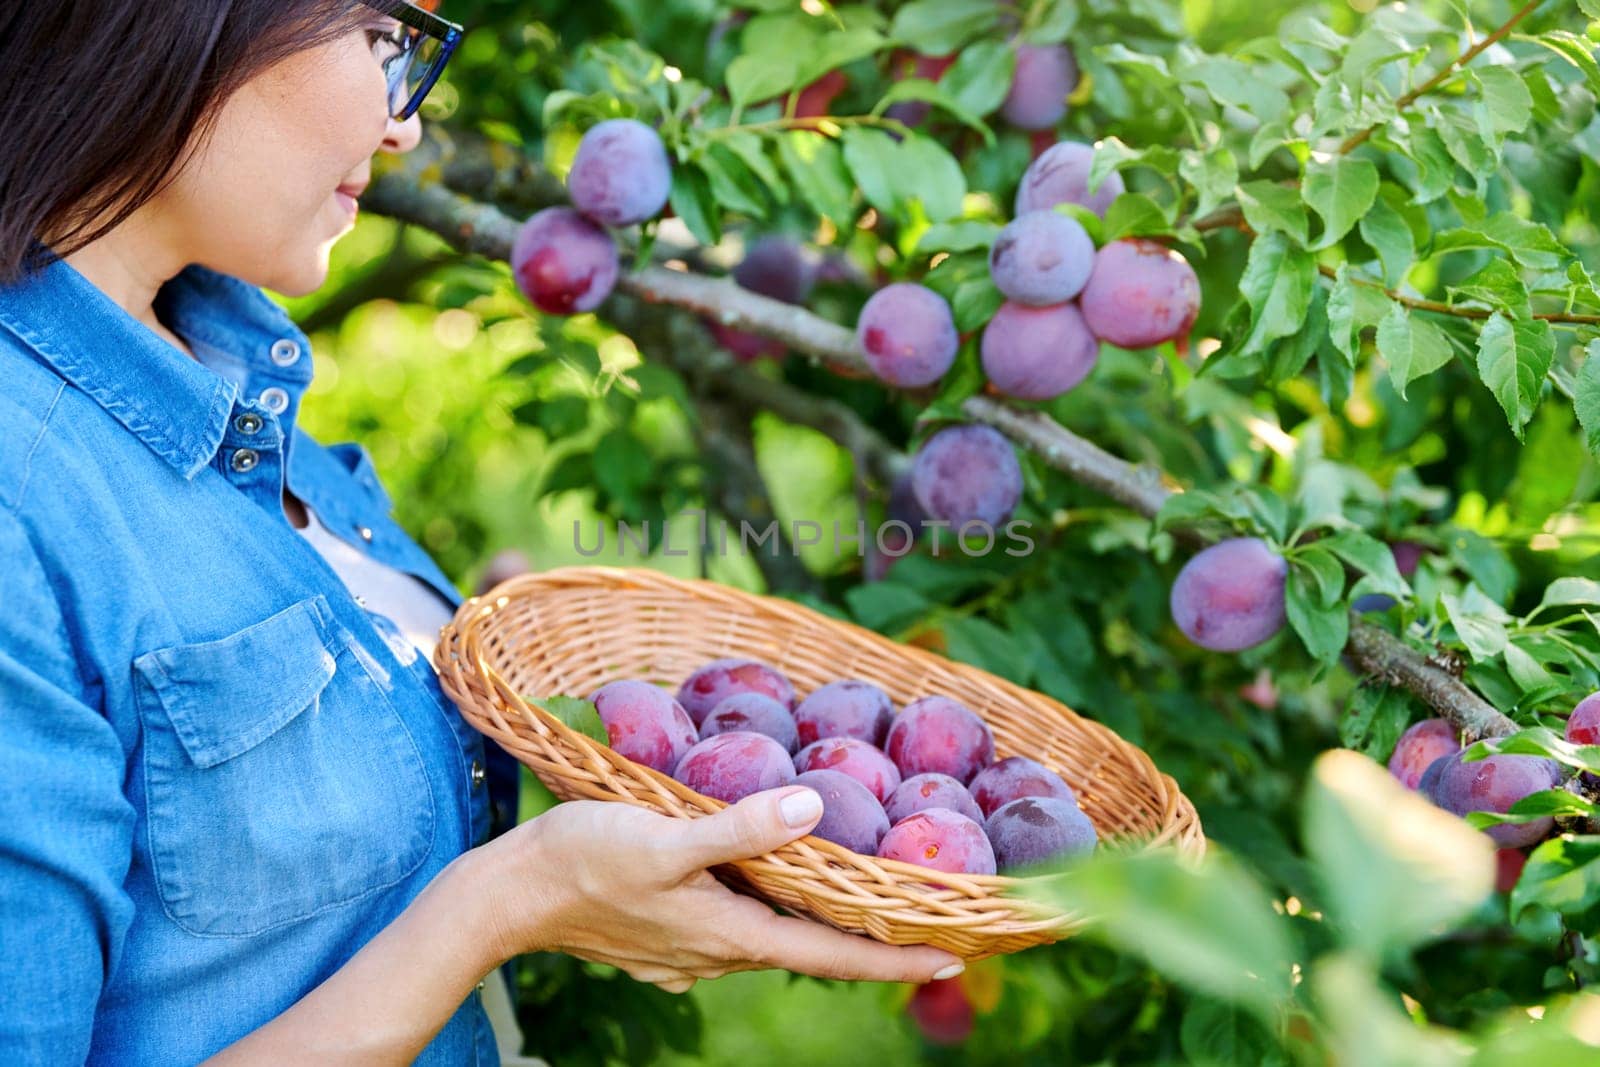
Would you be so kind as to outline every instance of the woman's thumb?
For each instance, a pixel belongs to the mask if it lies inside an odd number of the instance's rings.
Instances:
[[[758,856],[806,834],[816,824],[823,811],[822,798],[815,790],[801,786],[767,790],[750,795],[716,813],[687,821],[682,828],[681,857],[689,870],[705,868],[733,860]]]

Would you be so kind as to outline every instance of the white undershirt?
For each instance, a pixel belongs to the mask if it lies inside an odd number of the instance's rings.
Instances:
[[[340,577],[352,595],[367,609],[390,619],[415,649],[394,649],[397,656],[407,665],[418,652],[431,662],[440,629],[453,618],[453,611],[438,593],[415,576],[376,561],[329,531],[308,504],[304,506],[309,525],[299,531]]]
[[[384,633],[399,661],[408,667],[419,653],[431,661],[440,628],[453,619],[453,611],[436,591],[412,575],[378,562],[333,534],[320,522],[313,509],[302,501],[309,525],[297,531],[322,555],[362,606],[391,620],[411,645],[400,645]],[[483,998],[504,1067],[551,1067],[544,1059],[519,1055],[524,1040],[506,982],[491,975],[484,985]]]

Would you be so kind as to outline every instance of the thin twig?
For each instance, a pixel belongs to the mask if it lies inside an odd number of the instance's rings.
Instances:
[[[1354,284],[1379,290],[1390,299],[1410,309],[1474,320],[1489,319],[1495,312],[1489,309],[1465,307],[1428,299],[1409,296],[1371,280],[1347,274],[1347,280]],[[1600,314],[1546,313],[1535,312],[1532,318],[1557,324],[1578,325],[1600,325]],[[1337,269],[1320,263],[1317,268],[1323,276],[1331,279],[1337,277]]]

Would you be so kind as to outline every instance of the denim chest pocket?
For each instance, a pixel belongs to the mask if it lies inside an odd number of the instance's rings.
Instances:
[[[317,594],[222,639],[156,649],[134,659],[144,737],[143,762],[150,856],[157,890],[169,917],[188,933],[202,936],[247,937],[380,892],[417,870],[431,848],[436,817],[431,786],[419,748],[379,680],[384,670],[335,619],[324,597]]]

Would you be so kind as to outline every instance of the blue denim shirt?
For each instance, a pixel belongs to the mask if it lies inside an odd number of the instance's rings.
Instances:
[[[285,483],[349,543],[423,580],[454,608],[463,598],[395,521],[366,451],[354,443],[322,447],[294,424],[313,367],[306,336],[257,287],[194,265],[163,287],[156,306],[162,321],[209,355],[202,366],[137,321],[63,260],[0,291],[0,1030],[0,1063],[195,1063],[283,1013],[368,943],[457,855],[515,822],[515,763],[467,725],[441,691],[430,664],[390,642],[395,630],[357,604],[335,573],[287,520],[280,501]],[[480,995],[472,994],[416,1062],[424,1064],[499,1063]]]

